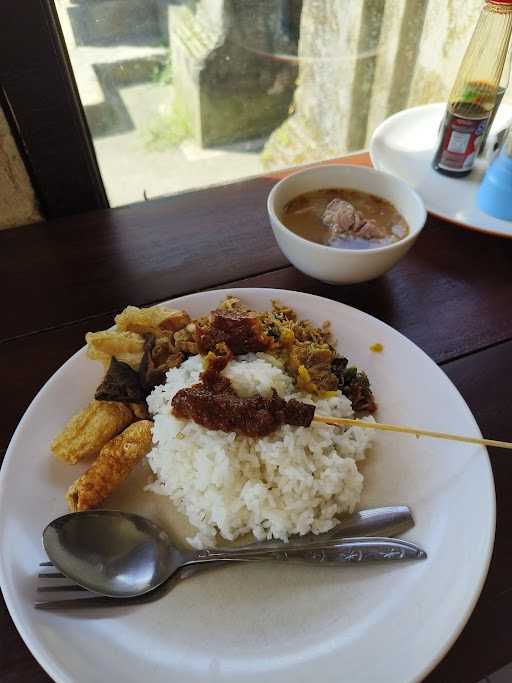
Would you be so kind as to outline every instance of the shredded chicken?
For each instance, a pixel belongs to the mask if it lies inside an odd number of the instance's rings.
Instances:
[[[319,344],[312,342],[297,342],[291,348],[286,367],[289,372],[296,378],[298,388],[313,393],[320,393],[338,390],[338,379],[332,371],[332,365],[335,355],[334,350],[326,344]]]
[[[165,375],[168,370],[180,366],[184,359],[184,355],[174,347],[168,339],[163,338],[157,339],[150,333],[146,333],[144,336],[145,341],[144,346],[144,352],[139,369],[139,380],[145,396],[157,385],[165,381]]]

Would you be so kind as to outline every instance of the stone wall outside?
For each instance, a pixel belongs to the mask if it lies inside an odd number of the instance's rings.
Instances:
[[[9,228],[24,224],[32,223],[41,220],[34,193],[31,183],[3,112],[0,107],[0,229]]]
[[[413,106],[446,99],[483,4],[482,0],[363,0],[356,2],[349,0],[304,0],[298,53],[299,59],[299,72],[292,114],[269,138],[262,155],[264,167],[268,169],[336,157],[367,147],[371,135],[380,122],[397,111]],[[512,89],[505,98],[512,102]]]

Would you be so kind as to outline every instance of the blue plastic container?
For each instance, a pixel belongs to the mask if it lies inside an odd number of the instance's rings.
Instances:
[[[477,197],[477,204],[480,209],[486,213],[500,219],[508,221],[512,221],[512,132],[511,130],[499,154],[489,167],[479,190]]]

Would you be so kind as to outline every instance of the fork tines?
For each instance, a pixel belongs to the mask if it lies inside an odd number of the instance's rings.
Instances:
[[[66,592],[73,592],[82,591],[89,592],[84,588],[74,583],[59,584],[51,583],[50,584],[37,587],[37,593],[46,593],[55,592],[59,593]],[[65,581],[72,581],[59,571],[49,571],[47,572],[42,572],[38,573],[38,578],[47,580],[62,579]],[[38,564],[41,567],[52,568],[56,569],[52,562],[42,562]]]
[[[48,586],[37,586],[37,592],[41,593],[58,592],[66,592],[87,591],[87,589],[77,584],[58,584],[60,585]]]

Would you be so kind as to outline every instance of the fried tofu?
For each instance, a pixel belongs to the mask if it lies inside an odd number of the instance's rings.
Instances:
[[[140,308],[133,306],[128,306],[119,314],[115,318],[116,326],[119,331],[140,333],[139,334],[151,333],[157,338],[163,335],[173,333],[184,328],[190,321],[190,316],[185,311],[174,309],[170,309],[160,306],[154,306],[146,308]]]
[[[118,402],[92,400],[85,409],[71,418],[62,431],[56,436],[51,445],[51,449],[56,456],[70,464],[74,464],[84,458],[97,454],[103,446],[132,422],[134,418],[133,413],[128,406]]]
[[[134,423],[128,427],[120,434],[104,445],[95,461],[91,466],[67,491],[66,500],[71,511],[84,511],[98,506],[124,481],[139,462],[151,449],[152,439],[152,422],[148,420],[142,420]]]
[[[86,334],[87,350],[87,356],[92,359],[101,361],[107,370],[109,366],[113,356],[119,361],[126,363],[135,370],[138,370],[143,353],[144,347],[144,338],[137,333],[126,331],[106,330],[97,332],[89,332]]]

